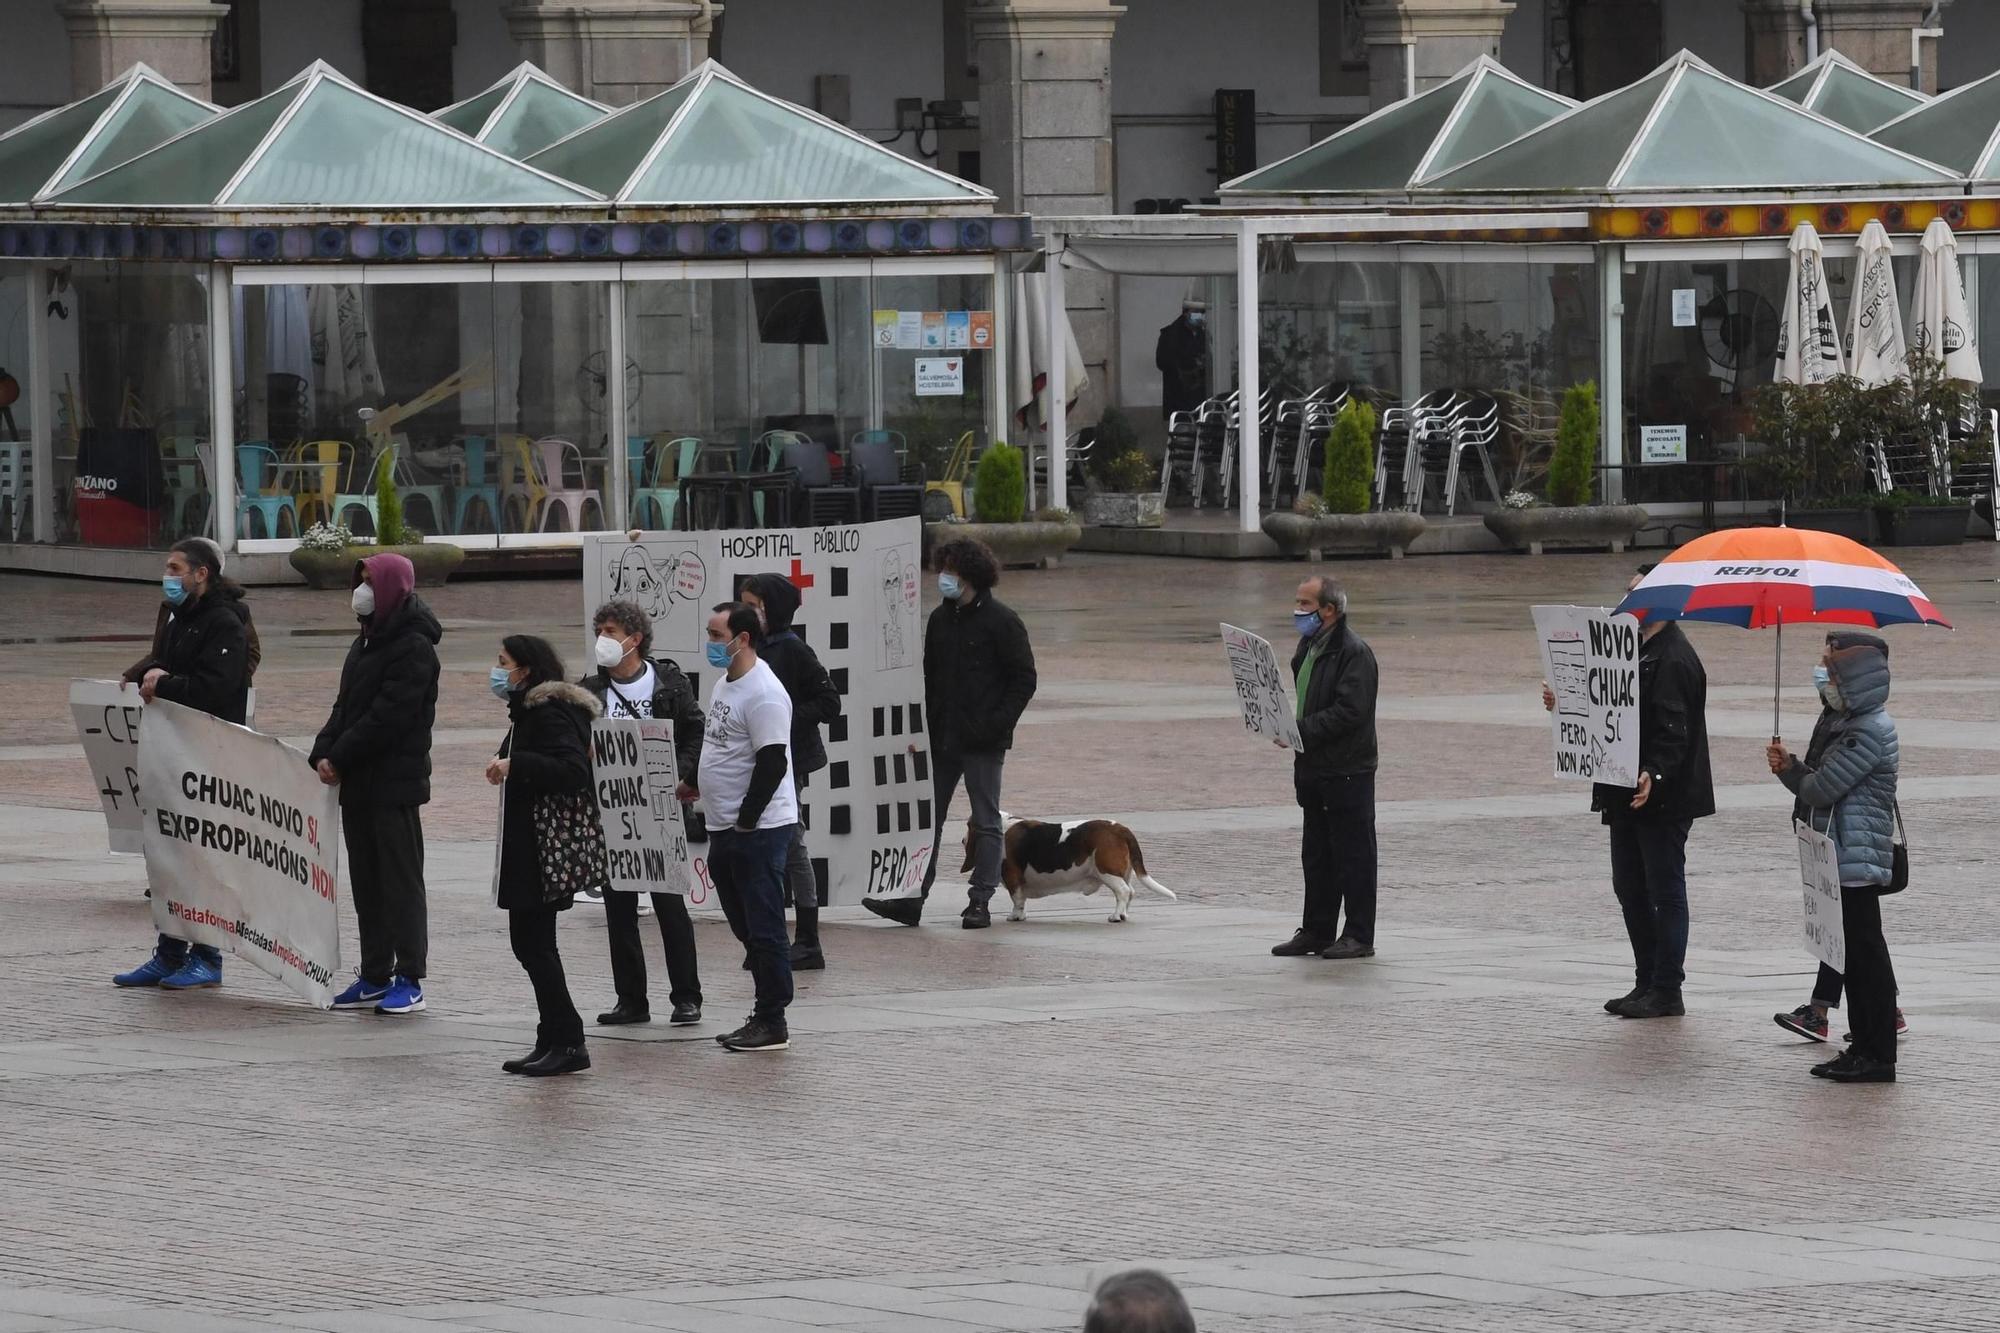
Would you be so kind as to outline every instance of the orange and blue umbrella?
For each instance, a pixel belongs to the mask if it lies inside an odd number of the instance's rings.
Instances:
[[[1617,607],[1643,621],[1669,619],[1717,622],[1751,629],[1814,623],[1877,627],[1898,624],[1951,626],[1913,580],[1875,552],[1843,536],[1812,530],[1778,527],[1722,530],[1691,541],[1663,558]]]

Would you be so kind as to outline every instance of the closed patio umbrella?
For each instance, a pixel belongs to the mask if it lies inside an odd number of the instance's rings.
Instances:
[[[1956,240],[1949,226],[1940,218],[1932,220],[1924,233],[1911,316],[1910,349],[1941,360],[1946,377],[1979,386],[1984,380],[1956,254]]]
[[[1823,384],[1845,373],[1846,369],[1825,274],[1822,243],[1813,225],[1801,222],[1789,242],[1791,260],[1780,331],[1774,381],[1804,386]]]
[[[1888,234],[1879,221],[1870,220],[1858,238],[1856,287],[1850,306],[1845,348],[1851,373],[1867,387],[1883,386],[1907,375],[1907,350]]]

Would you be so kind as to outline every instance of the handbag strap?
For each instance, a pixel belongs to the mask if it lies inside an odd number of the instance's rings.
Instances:
[[[1907,847],[1908,843],[1907,833],[1901,813],[1899,801],[1892,801],[1892,810],[1896,832],[1895,845]]]

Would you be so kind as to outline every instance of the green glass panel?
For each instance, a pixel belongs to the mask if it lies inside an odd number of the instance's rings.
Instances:
[[[1834,70],[1808,108],[1842,125],[1865,134],[1922,105],[1923,101],[1911,92],[1873,78],[1862,72],[1841,67]]]
[[[1798,104],[1803,104],[1820,72],[1821,67],[1816,61],[1767,90],[1773,94]]]
[[[699,83],[691,80],[605,118],[564,141],[532,155],[530,164],[540,169],[615,198]]]
[[[1992,75],[1973,84],[1969,84],[1874,132],[1871,136],[1879,142],[1910,152],[1964,174],[1980,168],[1979,160],[2000,121],[2000,75]]]
[[[126,101],[110,117],[53,188],[61,189],[126,162],[213,117],[216,113],[194,99],[151,82],[140,82]]]
[[[40,190],[124,88],[119,83],[24,126],[0,140],[0,200],[7,202],[27,202]]]
[[[1828,186],[1928,183],[1951,179],[1857,136],[1844,132],[1782,102],[1767,99],[1721,76],[1690,71],[1680,82],[1619,186],[1623,189]]]
[[[1296,156],[1251,173],[1235,185],[1234,190],[1297,193],[1404,189],[1470,82],[1472,76],[1461,76],[1343,129]]]
[[[1525,190],[1604,189],[1662,92],[1672,70],[1661,70],[1631,86],[1593,101],[1562,119],[1554,120],[1526,136],[1483,157],[1426,182],[1427,187],[1443,190]]]
[[[457,105],[434,113],[433,119],[468,136],[476,137],[484,127],[492,113],[506,97],[512,86],[512,82],[505,82]]]
[[[974,188],[934,175],[887,148],[855,138],[783,104],[772,102],[725,79],[704,80],[699,94],[657,158],[621,197],[621,201],[644,204],[685,204],[851,202],[972,199],[980,196]]]
[[[524,158],[603,118],[606,113],[568,92],[529,80],[484,138],[484,142],[510,156]]]
[[[400,110],[339,82],[324,80],[312,86],[296,113],[223,204],[236,207],[295,205],[416,207],[577,202],[585,196],[496,154],[454,138],[420,116]]]
[[[1470,92],[1464,109],[1440,141],[1427,170],[1433,175],[1475,159],[1534,130],[1570,108],[1572,104],[1550,93],[1489,74]]]
[[[216,117],[184,136],[56,194],[55,202],[135,206],[210,206],[301,92],[292,85]]]

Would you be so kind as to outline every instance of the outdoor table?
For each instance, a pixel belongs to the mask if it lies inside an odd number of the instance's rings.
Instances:
[[[691,474],[680,479],[680,494],[687,530],[729,527],[790,526],[790,497],[797,474],[791,470],[763,473],[712,472]],[[764,497],[764,522],[759,524],[756,498]]]

